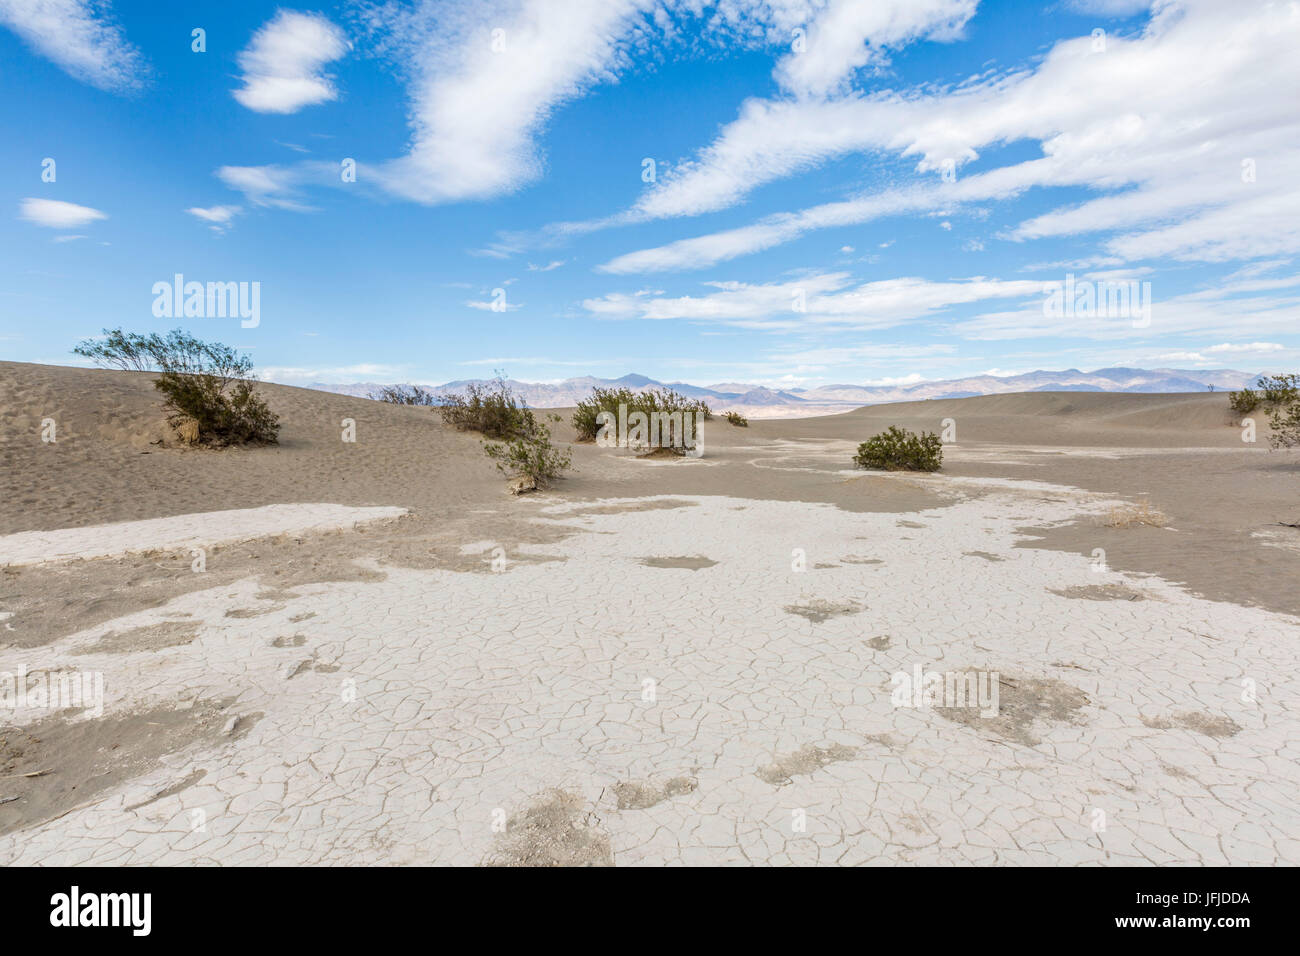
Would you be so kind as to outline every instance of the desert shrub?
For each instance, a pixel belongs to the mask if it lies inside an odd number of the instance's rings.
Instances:
[[[1240,392],[1229,392],[1229,405],[1232,411],[1238,414],[1248,414],[1257,409],[1260,403],[1259,393],[1245,386]]]
[[[1263,403],[1272,408],[1285,405],[1289,405],[1300,398],[1300,375],[1294,374],[1281,374],[1273,376],[1262,376],[1257,384],[1262,394]]]
[[[248,376],[252,367],[251,359],[241,358],[229,347],[213,343],[205,343],[181,329],[174,329],[165,336],[155,333],[127,333],[119,329],[104,329],[102,339],[85,339],[73,348],[73,353],[92,360],[99,367],[141,371],[170,371],[178,373],[200,373],[209,368],[218,367],[231,370],[235,375]]]
[[[160,372],[153,386],[164,395],[163,404],[169,424],[180,432],[187,443],[202,442],[215,445],[278,443],[279,420],[256,390],[252,359],[233,348],[219,343],[205,342],[178,328],[164,336],[104,329],[104,338],[83,340],[72,351],[107,368]]]
[[[216,374],[163,371],[153,385],[164,394],[164,406],[169,412],[168,421],[174,428],[197,428],[197,441],[220,445],[239,444],[278,444],[279,420],[247,378],[228,379]]]
[[[1270,446],[1275,449],[1295,447],[1300,444],[1300,397],[1287,406],[1274,410],[1270,418],[1272,432],[1270,436]]]
[[[499,470],[511,477],[525,476],[533,479],[540,487],[561,476],[562,471],[569,469],[572,463],[570,451],[557,448],[552,444],[550,430],[547,425],[534,419],[529,434],[511,438],[503,442],[484,443],[484,452],[496,462]],[[549,418],[555,422],[562,421],[558,415],[553,415]]]
[[[1112,508],[1102,519],[1101,524],[1113,528],[1125,528],[1140,526],[1163,528],[1168,524],[1168,517],[1158,510],[1153,508],[1148,500],[1144,498],[1135,503],[1127,504]]]
[[[867,469],[923,471],[930,472],[939,470],[942,463],[942,444],[938,436],[932,433],[916,434],[891,425],[885,432],[878,434],[860,445],[854,460],[856,467]]]
[[[504,378],[498,377],[491,385],[469,384],[465,394],[450,394],[444,397],[441,412],[444,422],[460,430],[476,431],[497,442],[531,438],[539,427],[533,414],[519,397],[515,395]]]
[[[432,392],[417,385],[393,385],[384,387],[370,393],[369,398],[391,404],[414,406],[440,406],[444,404],[443,400]]]
[[[669,388],[651,388],[638,393],[626,388],[594,388],[591,396],[578,404],[571,420],[579,441],[595,441],[599,430],[598,416],[602,411],[618,416],[620,405],[625,405],[629,414],[638,411],[649,415],[655,412],[669,413],[686,412],[699,414],[705,421],[712,419],[712,412],[703,400],[691,399]]]
[[[748,419],[734,411],[729,411],[724,414],[727,421],[734,426],[741,427],[748,427]]]

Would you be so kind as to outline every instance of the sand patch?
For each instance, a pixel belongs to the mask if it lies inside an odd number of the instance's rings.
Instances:
[[[1047,588],[1050,592],[1069,599],[1097,601],[1139,601],[1151,599],[1149,594],[1124,584],[1106,584],[1104,585],[1080,585],[1059,589]]]
[[[694,777],[681,776],[672,778],[659,784],[647,780],[637,781],[621,781],[613,785],[612,789],[617,800],[617,807],[620,811],[647,809],[674,797],[694,792],[699,784]]]
[[[1234,721],[1228,717],[1201,712],[1187,711],[1176,713],[1170,718],[1157,717],[1153,718],[1141,717],[1143,724],[1150,728],[1163,730],[1181,728],[1215,738],[1225,738],[1234,736],[1243,729]]]
[[[682,499],[662,498],[648,501],[635,501],[625,504],[578,506],[564,511],[565,516],[578,517],[607,515],[656,510],[671,510],[696,506],[696,502]]]
[[[1032,747],[1041,742],[1034,732],[1036,725],[1042,723],[1080,723],[1079,711],[1090,701],[1087,695],[1077,688],[1055,679],[1001,676],[999,680],[998,714],[988,717],[982,716],[981,709],[976,707],[935,707],[936,712],[948,720],[976,729],[981,729],[1013,742]],[[978,682],[981,671],[966,671],[968,675]]]
[[[209,512],[52,531],[21,532],[0,537],[0,565],[24,566],[127,555],[135,553],[197,549],[275,535],[339,530],[407,514],[407,509],[391,507],[352,507],[330,504],[280,504],[248,509]]]
[[[850,615],[860,613],[864,608],[855,602],[833,602],[822,599],[816,599],[805,604],[799,605],[788,605],[784,607],[785,612],[802,617],[816,624],[821,624],[833,617]]]
[[[718,562],[703,556],[679,556],[645,557],[641,559],[641,564],[648,567],[685,569],[693,571],[715,566]]]
[[[985,551],[976,550],[963,552],[964,556],[981,558],[989,562],[1000,562],[1005,560],[1005,558],[995,554]]]
[[[583,813],[583,797],[556,788],[539,795],[524,811],[509,818],[505,832],[499,836],[492,853],[485,865],[500,867],[612,866],[614,861],[609,838],[591,812]]]
[[[280,611],[284,609],[285,605],[276,605],[264,608],[238,608],[226,610],[224,617],[234,619],[246,619],[253,618]]]
[[[70,653],[78,655],[101,653],[128,653],[158,651],[171,647],[192,643],[198,636],[198,628],[195,624],[186,622],[174,622],[152,625],[148,625],[120,632],[112,631],[102,637],[94,644],[79,648]]]
[[[792,782],[794,776],[811,774],[832,763],[851,760],[857,756],[858,750],[838,743],[825,748],[812,745],[805,745],[795,752],[779,756],[772,763],[758,769],[755,774],[766,782],[775,786],[783,786]]]
[[[18,800],[0,805],[0,834],[22,829],[60,815],[121,784],[152,769],[161,757],[199,741],[219,739],[228,720],[228,702],[201,701],[188,708],[158,708],[128,715],[104,716],[96,719],[68,720],[55,716],[25,727],[0,729],[0,785],[0,796],[19,796]],[[49,772],[35,778],[20,775],[44,770]]]

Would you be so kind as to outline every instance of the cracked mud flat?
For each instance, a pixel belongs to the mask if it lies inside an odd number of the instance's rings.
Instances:
[[[547,560],[511,561],[499,572],[358,564],[368,574],[274,591],[252,577],[185,594],[36,647],[4,647],[4,669],[101,671],[105,718],[10,710],[5,774],[24,773],[36,755],[54,757],[53,774],[0,781],[0,798],[21,789],[22,800],[0,807],[0,864],[273,864],[649,865],[692,864],[1263,864],[1300,862],[1299,624],[1286,614],[1202,599],[1152,576],[1140,579],[1144,600],[1113,599],[1111,591],[1133,587],[1126,574],[1094,570],[1089,554],[1018,548],[1026,521],[1044,526],[1104,510],[1097,496],[1039,482],[963,480],[980,495],[903,517],[805,502],[690,496],[542,504],[530,512],[539,523],[578,531],[527,550]],[[890,676],[916,667],[941,671],[993,670],[1018,683],[1001,716],[988,720],[891,703]],[[77,748],[109,767],[116,739],[150,741],[95,790],[70,800],[57,758]],[[808,571],[792,571],[791,550],[806,550]],[[841,563],[865,552],[884,564]],[[1100,834],[1091,827],[1098,808],[1108,823]]]

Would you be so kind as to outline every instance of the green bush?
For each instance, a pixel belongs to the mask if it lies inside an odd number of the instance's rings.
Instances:
[[[394,385],[383,387],[369,394],[370,399],[392,404],[412,406],[440,406],[444,404],[443,400],[433,393],[417,385]]]
[[[552,444],[549,426],[534,420],[531,432],[527,436],[516,437],[501,443],[484,443],[484,452],[496,462],[499,470],[511,477],[526,476],[533,479],[540,488],[560,476],[562,471],[571,468],[571,452],[557,448]],[[551,420],[556,422],[562,421],[558,415],[551,415]]]
[[[1291,448],[1300,445],[1300,397],[1296,398],[1288,406],[1276,409],[1271,415],[1270,422],[1272,433],[1270,437],[1270,446],[1275,449],[1282,448]]]
[[[174,428],[190,420],[197,424],[198,441],[218,445],[243,444],[278,444],[279,420],[246,378],[228,378],[219,374],[163,371],[153,385],[164,395],[164,407],[169,412],[168,421]]]
[[[734,426],[741,427],[748,427],[748,419],[734,411],[729,411],[724,414],[727,421]]]
[[[1240,392],[1229,392],[1229,407],[1238,414],[1248,414],[1258,408],[1260,401],[1260,394],[1246,386]]]
[[[596,387],[589,398],[579,403],[571,419],[579,441],[595,441],[600,427],[598,417],[601,412],[607,412],[615,416],[619,414],[620,405],[625,405],[628,414],[639,411],[649,415],[654,412],[669,413],[686,412],[697,413],[706,421],[712,419],[712,412],[703,400],[690,399],[668,388],[651,388],[638,393],[626,388],[609,389]]]
[[[233,348],[215,343],[205,343],[181,329],[174,329],[165,336],[159,334],[126,333],[119,329],[104,329],[102,339],[85,339],[73,348],[73,353],[92,360],[99,367],[141,371],[170,371],[178,373],[199,373],[215,368],[229,371],[235,377],[248,376],[252,368],[251,359],[238,355]]]
[[[165,335],[126,333],[119,329],[103,330],[103,339],[86,339],[73,348],[73,353],[90,359],[101,367],[160,372],[153,386],[163,394],[169,425],[198,430],[193,440],[214,445],[278,443],[279,420],[256,391],[252,359],[229,346],[202,341],[178,328]]]
[[[1284,405],[1289,405],[1300,397],[1300,375],[1294,374],[1282,374],[1273,376],[1262,376],[1258,384],[1264,403],[1272,408]]]
[[[854,460],[855,466],[860,468],[892,471],[901,470],[933,472],[940,469],[942,462],[942,444],[938,436],[932,433],[916,434],[891,425],[888,430],[873,437],[860,445]]]
[[[465,395],[453,394],[445,396],[441,409],[443,421],[459,430],[476,431],[491,439],[502,441],[531,438],[539,426],[533,414],[518,396],[513,393],[505,379],[499,376],[490,386],[470,384]]]

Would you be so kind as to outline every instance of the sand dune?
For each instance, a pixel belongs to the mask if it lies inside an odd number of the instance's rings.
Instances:
[[[944,419],[954,419],[959,441],[1008,441],[1023,445],[1117,446],[1142,448],[1240,447],[1242,443],[1224,394],[1129,394],[1057,392],[1033,392],[869,406],[834,417],[781,423],[775,427],[783,434],[803,436],[843,436],[867,434],[891,424],[939,433]],[[1255,414],[1261,437],[1267,434],[1267,415]]]

